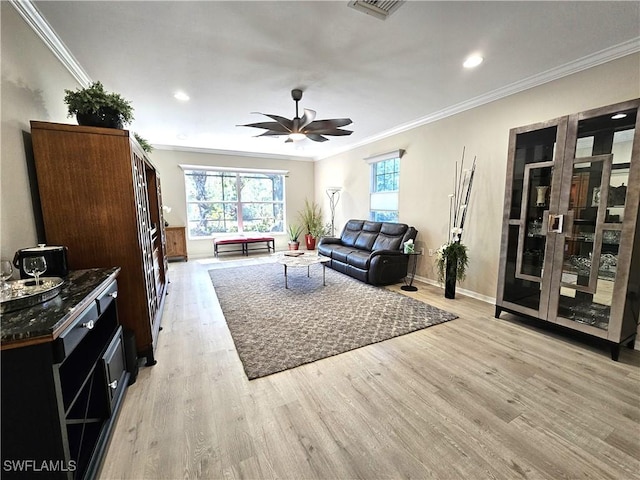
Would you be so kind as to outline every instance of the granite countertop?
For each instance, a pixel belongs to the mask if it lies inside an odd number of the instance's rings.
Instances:
[[[62,328],[86,308],[111,281],[115,279],[120,271],[119,266],[110,268],[99,268],[71,271],[65,279],[59,295],[45,302],[23,309],[3,314],[0,323],[0,339],[3,349],[18,346],[13,344],[26,344],[41,343],[54,340],[61,332]]]

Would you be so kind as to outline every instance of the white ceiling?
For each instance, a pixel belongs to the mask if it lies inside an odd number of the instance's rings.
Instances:
[[[136,1],[41,1],[33,2],[91,80],[101,80],[108,90],[120,93],[135,107],[135,122],[129,127],[156,145],[321,158],[386,135],[485,102],[640,49],[640,2],[452,2],[407,1],[384,22],[348,7],[348,0],[336,1]],[[354,133],[347,137],[332,137],[322,144],[307,140],[285,145],[283,137],[252,138],[263,131],[235,125],[270,120],[251,111],[294,117],[295,105],[290,95],[291,88],[303,88],[304,94],[300,107],[317,110],[317,119],[351,117]],[[472,52],[480,52],[486,60],[475,70],[463,70],[462,61]],[[183,104],[172,97],[177,89],[192,97]]]

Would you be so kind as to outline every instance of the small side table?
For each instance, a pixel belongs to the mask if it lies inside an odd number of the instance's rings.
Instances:
[[[421,255],[418,251],[414,253],[408,253],[405,255],[409,255],[408,273],[404,280],[405,285],[401,286],[401,290],[414,292],[419,289],[413,285],[417,264],[417,256]]]

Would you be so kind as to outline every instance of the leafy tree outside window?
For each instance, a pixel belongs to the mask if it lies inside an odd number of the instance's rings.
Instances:
[[[188,229],[190,238],[211,238],[217,233],[240,233],[259,232],[282,233],[284,222],[284,176],[280,174],[201,170],[185,170],[185,185],[186,189]]]

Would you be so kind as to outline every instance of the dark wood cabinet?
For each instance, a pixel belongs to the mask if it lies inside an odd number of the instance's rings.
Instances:
[[[2,374],[2,478],[92,479],[96,477],[111,435],[129,380],[122,330],[117,317],[117,269],[95,269],[91,271],[77,271],[70,274],[60,295],[43,304],[3,315],[1,370]]]
[[[640,307],[640,208],[640,119],[638,115],[639,99],[510,130],[510,139],[496,316],[503,310],[526,315],[608,341],[612,348],[612,358],[617,359],[620,345],[634,342]]]
[[[165,227],[166,235],[166,254],[167,258],[182,258],[186,261],[188,261],[188,256],[186,244],[186,227],[182,226],[178,226],[174,227]]]
[[[166,275],[165,235],[159,174],[131,134],[127,130],[90,127],[31,121],[33,148],[46,243],[68,247],[68,262],[71,269],[118,266],[122,269],[119,280],[122,295],[118,304],[119,318],[124,327],[134,332],[138,354],[147,357],[147,365],[154,364],[154,350],[159,332],[167,280]]]

